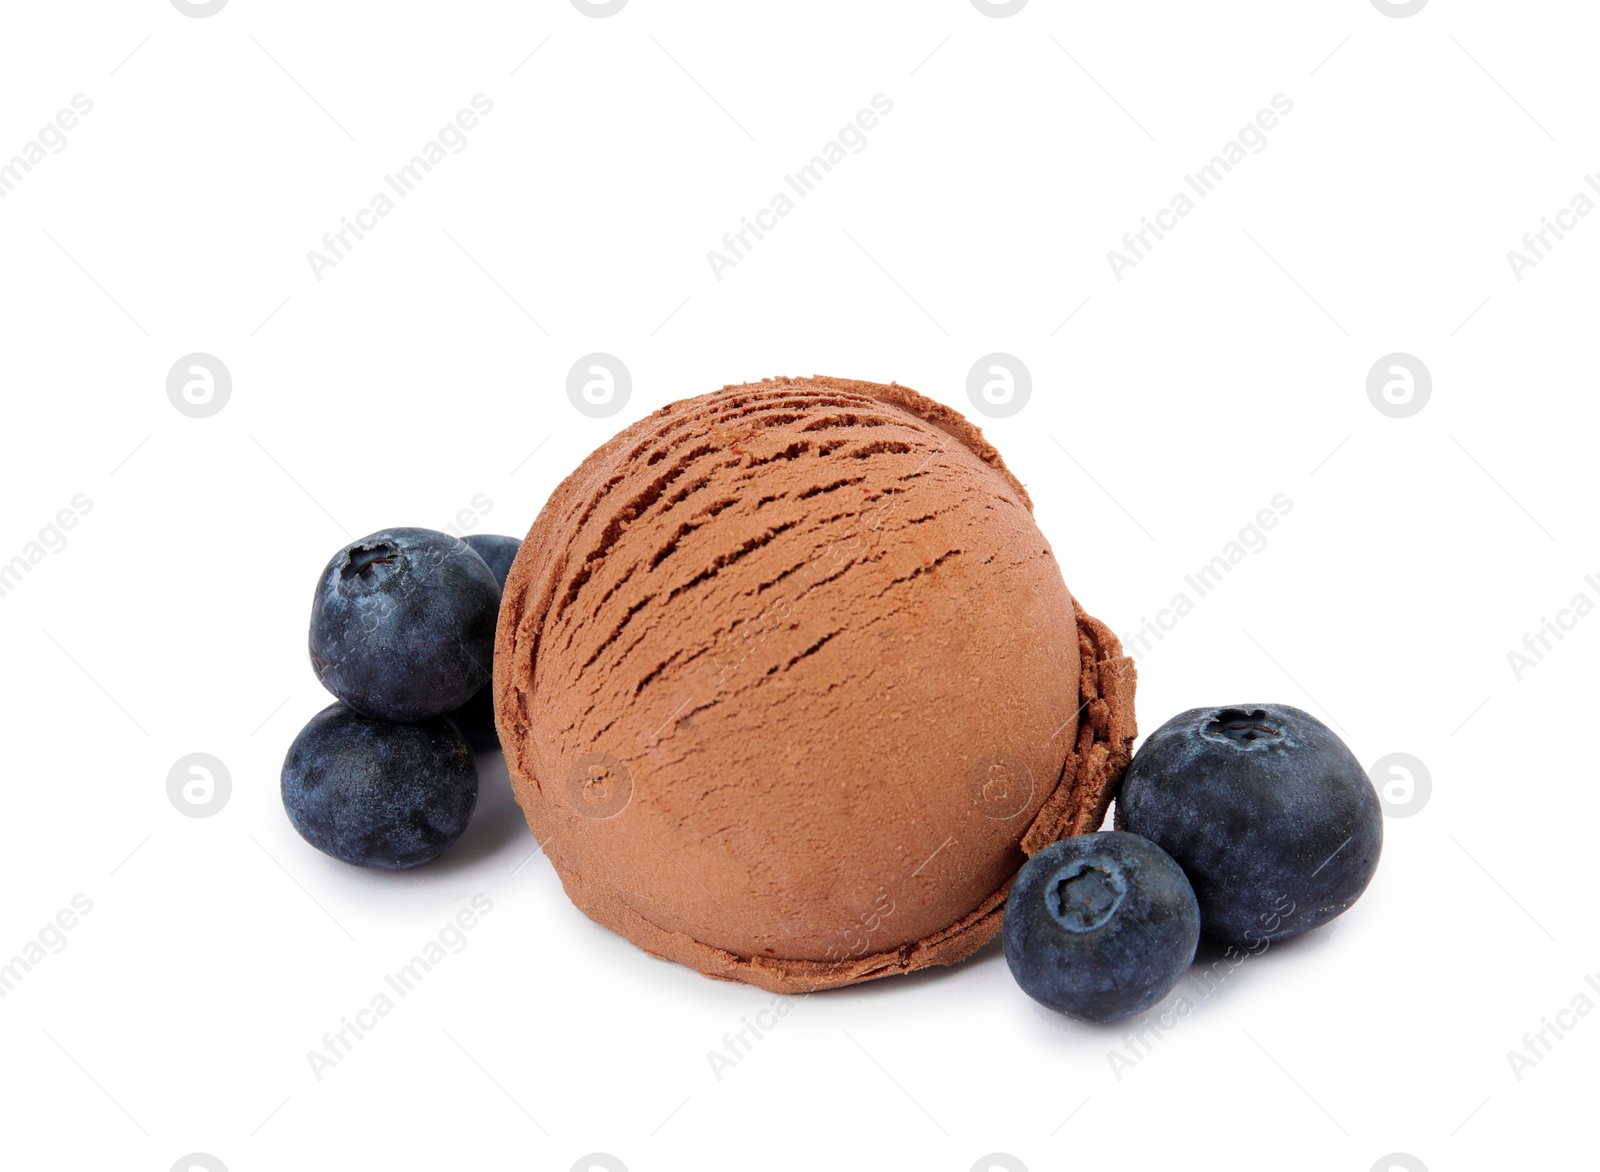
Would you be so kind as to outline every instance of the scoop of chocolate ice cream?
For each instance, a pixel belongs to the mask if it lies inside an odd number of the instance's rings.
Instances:
[[[818,378],[765,380],[674,403],[627,428],[588,457],[553,493],[525,540],[507,581],[495,654],[496,717],[517,798],[573,901],[590,916],[651,952],[717,976],[786,992],[822,989],[963,959],[996,933],[1009,884],[1026,856],[1061,836],[1098,827],[1134,738],[1134,668],[1108,630],[1077,608],[1024,490],[978,431],[956,412],[901,386]]]

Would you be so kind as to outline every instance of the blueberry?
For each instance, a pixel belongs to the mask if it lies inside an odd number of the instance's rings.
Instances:
[[[1115,825],[1156,841],[1185,870],[1199,899],[1203,933],[1213,940],[1249,945],[1286,938],[1321,925],[1349,908],[1366,888],[1376,868],[1382,844],[1380,801],[1365,771],[1343,742],[1314,716],[1287,705],[1259,704],[1189,710],[1171,719],[1150,735],[1127,769],[1117,801]]]
[[[337,697],[367,715],[398,721],[416,721],[442,715],[462,705],[489,681],[501,590],[491,569],[471,547],[447,534],[417,527],[382,530],[341,549],[327,565],[317,585],[310,628],[310,657],[319,680]]]
[[[469,701],[449,714],[477,752],[493,751],[500,748],[493,710],[493,690],[492,681],[478,691]],[[462,539],[481,556],[504,588],[511,565],[522,543],[516,539],[505,536],[484,534],[467,536]]]
[[[1073,1017],[1099,1022],[1110,1022],[1146,1010],[1166,995],[1192,963],[1199,938],[1200,914],[1192,888],[1177,863],[1157,846],[1134,834],[1110,831],[1084,834],[1054,842],[1034,855],[1019,871],[1005,904],[1002,934],[1007,963],[1020,988],[1040,1003]]]
[[[493,706],[493,682],[482,687],[467,703],[449,713],[449,718],[455,723],[473,749],[478,752],[489,752],[501,749],[495,722]]]
[[[421,723],[396,723],[367,717],[338,702],[315,715],[290,745],[281,776],[282,798],[291,823],[309,843],[335,858],[354,865],[394,870],[415,867],[437,857],[464,833],[476,802],[478,782],[472,751],[450,720],[440,717]]]
[[[513,561],[520,548],[521,543],[518,539],[502,535],[474,534],[461,539],[480,555],[493,572],[503,591]]]

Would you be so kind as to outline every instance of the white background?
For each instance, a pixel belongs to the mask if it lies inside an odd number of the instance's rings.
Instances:
[[[608,1152],[629,1169],[885,1167],[962,1171],[996,1151],[1037,1172],[1107,1164],[1362,1170],[1397,1151],[1432,1169],[1505,1168],[1571,1138],[1591,1111],[1600,1016],[1586,1018],[1518,1081],[1506,1057],[1600,972],[1592,870],[1594,677],[1600,618],[1588,616],[1518,679],[1506,657],[1600,572],[1593,520],[1595,263],[1600,217],[1586,219],[1518,282],[1505,256],[1596,171],[1592,5],[1447,2],[1392,20],[1367,1],[1128,5],[1039,1],[994,20],[964,1],[650,4],[592,20],[564,0],[445,5],[236,0],[202,20],[161,1],[7,5],[0,33],[0,160],[19,150],[80,92],[95,108],[0,203],[1,563],[82,493],[93,508],[0,602],[6,745],[0,960],[19,952],[80,892],[94,907],[0,1003],[0,1165],[164,1170],[197,1151],[230,1170],[497,1167],[567,1170],[584,1153]],[[444,860],[409,874],[362,873],[316,853],[283,817],[277,771],[295,730],[327,701],[306,664],[305,626],[316,573],[340,544],[384,525],[446,526],[480,493],[493,505],[472,528],[521,535],[559,479],[616,428],[673,399],[768,375],[821,373],[903,383],[967,411],[966,371],[989,351],[1013,353],[1033,372],[1033,398],[1011,419],[976,418],[1029,489],[1074,594],[1121,634],[1132,633],[1280,492],[1294,503],[1275,531],[1139,663],[1142,729],[1192,705],[1281,699],[1333,723],[1365,764],[1400,751],[1426,762],[1433,796],[1408,819],[1386,818],[1383,862],[1363,901],[1335,924],[1250,961],[1119,1079],[1108,1059],[1127,1031],[1059,1019],[1020,993],[994,945],[963,965],[804,999],[720,1082],[705,1057],[772,997],[650,958],[573,909],[489,761],[475,824]],[[880,92],[894,111],[748,258],[716,280],[705,255]],[[306,1057],[476,894],[493,901],[469,941],[319,1082]],[[480,92],[494,113],[343,261],[316,280],[305,256]],[[1295,109],[1142,263],[1115,279],[1105,256],[1280,92]],[[621,357],[635,386],[620,416],[586,419],[565,399],[566,370],[590,350]],[[195,350],[221,358],[235,385],[222,412],[193,420],[168,403],[167,370]],[[1367,400],[1368,368],[1395,350],[1421,358],[1435,386],[1420,414],[1390,419]],[[194,751],[226,763],[233,795],[212,818],[183,817],[166,796],[168,768]]]

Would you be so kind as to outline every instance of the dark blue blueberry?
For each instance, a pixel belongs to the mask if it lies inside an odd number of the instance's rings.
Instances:
[[[449,715],[477,753],[487,753],[499,748],[499,733],[494,730],[494,683],[491,679],[468,701]],[[510,572],[510,566],[523,542],[493,533],[473,533],[460,539],[474,548],[494,573],[502,589],[506,589],[506,577]]]
[[[447,534],[416,527],[382,530],[341,549],[326,566],[316,589],[310,628],[310,655],[318,678],[335,696],[367,715],[398,721],[415,721],[443,715],[465,703],[489,681],[501,590],[491,569],[469,545]]]
[[[1247,945],[1290,937],[1325,923],[1349,908],[1366,888],[1376,868],[1382,844],[1382,808],[1367,774],[1340,738],[1310,714],[1286,705],[1259,704],[1188,710],[1152,732],[1127,769],[1116,804],[1116,827],[1149,837],[1178,861],[1193,885],[1200,904],[1203,931],[1209,939]]]
[[[506,536],[487,534],[473,534],[461,539],[480,555],[493,572],[503,591],[513,561],[519,550],[521,543],[518,539]]]
[[[293,742],[285,759],[281,780],[282,798],[291,823],[309,843],[333,857],[354,865],[394,870],[417,866],[435,859],[464,833],[476,802],[478,783],[473,753],[455,726],[445,717],[409,724],[372,719],[337,702],[314,716]]]
[[[493,711],[493,689],[491,681],[462,706],[449,714],[477,752],[497,751],[500,747]],[[514,538],[498,535],[468,535],[462,539],[479,554],[494,573],[503,590],[513,561],[522,543]]]
[[[1175,861],[1155,845],[1137,835],[1112,831],[1084,834],[1057,841],[1038,852],[1020,869],[1007,898],[1001,932],[1007,964],[1020,987],[1038,1002],[1073,1017],[1098,1022],[1113,1021],[1147,1009],[1162,999],[1192,964],[1199,938],[1200,915],[1192,887]]]
[[[493,708],[493,682],[483,687],[465,704],[450,713],[449,717],[457,726],[475,751],[488,752],[500,749]]]

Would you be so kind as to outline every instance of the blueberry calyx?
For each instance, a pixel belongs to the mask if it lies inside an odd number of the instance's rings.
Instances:
[[[374,576],[373,567],[381,565],[391,565],[395,562],[398,552],[393,545],[386,543],[376,543],[371,545],[362,545],[353,547],[349,550],[340,572],[341,580],[347,582],[357,578],[370,578]]]
[[[1285,729],[1271,722],[1266,712],[1259,708],[1252,711],[1234,708],[1217,710],[1201,731],[1208,740],[1227,742],[1246,750],[1258,743],[1270,743],[1282,741],[1286,735]]]
[[[1104,868],[1078,862],[1062,868],[1047,886],[1048,906],[1053,917],[1065,929],[1075,932],[1092,931],[1107,922],[1115,912],[1126,893],[1126,886],[1120,875],[1116,875]]]

